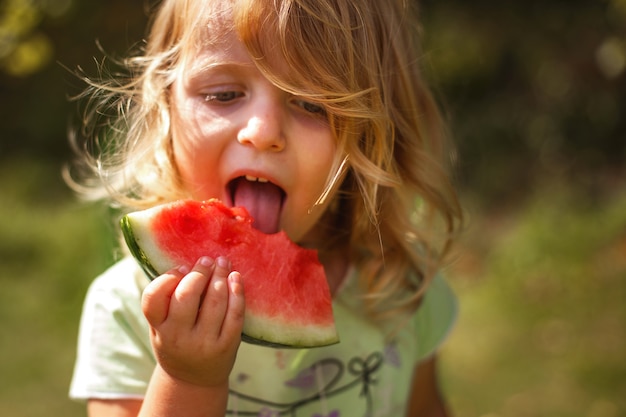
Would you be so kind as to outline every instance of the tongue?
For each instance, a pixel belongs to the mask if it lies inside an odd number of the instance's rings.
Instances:
[[[265,233],[271,234],[279,231],[279,224],[283,195],[282,190],[275,185],[268,182],[264,183],[245,180],[243,178],[237,181],[234,191],[234,205],[246,208],[254,220],[253,226],[257,229]]]

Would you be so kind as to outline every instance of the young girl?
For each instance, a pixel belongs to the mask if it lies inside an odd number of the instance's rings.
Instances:
[[[240,343],[246,289],[227,258],[200,258],[192,268],[181,266],[149,282],[133,259],[123,259],[94,281],[85,300],[71,397],[88,401],[89,416],[289,416],[293,417],[442,416],[447,414],[437,387],[435,355],[456,315],[455,298],[437,272],[462,215],[448,177],[448,156],[440,116],[419,72],[418,25],[406,0],[164,0],[156,13],[143,55],[128,60],[130,77],[122,82],[96,83],[88,126],[104,125],[96,116],[108,113],[104,105],[119,111],[119,117],[88,137],[85,170],[74,171],[74,187],[92,198],[108,197],[117,207],[130,211],[184,198],[223,200],[226,204],[246,207],[255,219],[255,226],[268,234],[284,230],[295,243],[318,250],[333,296],[334,311],[341,342],[333,346],[309,349],[276,349]]]

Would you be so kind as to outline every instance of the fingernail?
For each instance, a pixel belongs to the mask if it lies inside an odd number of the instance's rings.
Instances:
[[[229,274],[228,279],[231,283],[233,283],[237,284],[241,282],[240,275],[238,272],[233,272]]]
[[[188,274],[190,272],[190,268],[187,266],[183,265],[179,267],[178,266],[178,271],[184,275]]]
[[[204,256],[200,258],[199,263],[204,266],[206,267],[210,267],[213,266],[214,262],[215,261],[211,258],[207,256]]]
[[[218,266],[222,267],[223,268],[230,269],[230,262],[227,258],[223,257],[218,257],[217,262]]]
[[[237,272],[233,272],[229,274],[228,279],[229,286],[231,293],[237,295],[241,294],[242,290],[241,283],[241,278],[239,273]]]

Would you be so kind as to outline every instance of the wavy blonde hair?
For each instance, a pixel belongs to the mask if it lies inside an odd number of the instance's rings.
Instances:
[[[347,247],[357,268],[367,310],[374,318],[383,320],[391,313],[415,311],[426,287],[439,268],[459,225],[462,214],[450,177],[450,149],[440,112],[421,74],[420,65],[419,30],[415,11],[407,0],[230,0],[232,7],[228,19],[265,76],[281,89],[325,105],[338,147],[335,169],[349,155],[347,172],[340,177],[339,192],[321,221],[328,232],[328,246],[321,251],[335,251]],[[87,155],[77,167],[73,186],[85,195],[95,198],[107,197],[125,209],[138,209],[184,197],[172,158],[168,91],[179,67],[200,48],[224,10],[216,0],[164,0],[157,10],[143,54],[126,60],[129,78],[116,81],[92,83],[84,126],[102,128],[84,132],[88,140],[75,145]],[[113,110],[114,118],[100,118],[102,106]],[[333,171],[329,176],[329,188],[333,185]],[[287,64],[275,67],[275,61]]]

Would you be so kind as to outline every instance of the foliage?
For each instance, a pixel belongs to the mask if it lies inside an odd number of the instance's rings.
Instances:
[[[427,66],[449,113],[454,137],[460,149],[460,182],[464,187],[480,192],[483,202],[498,204],[514,197],[548,177],[567,174],[583,181],[592,172],[623,166],[626,155],[626,6],[624,0],[574,1],[543,0],[524,1],[423,1]]]
[[[91,76],[97,76],[103,60],[103,50],[113,57],[123,56],[141,42],[147,19],[148,0],[105,0],[82,1],[70,0],[0,0],[0,112],[3,116],[3,122],[0,128],[0,159],[26,150],[33,155],[55,161],[65,161],[69,155],[67,140],[68,127],[76,128],[80,119],[75,102],[70,102],[69,98],[78,94],[85,86],[75,73],[80,66]]]
[[[459,417],[484,416],[516,417],[563,416],[617,417],[626,414],[626,325],[626,303],[626,195],[623,181],[619,193],[593,199],[561,181],[545,186],[514,212],[483,214],[474,218],[460,250],[458,260],[448,272],[461,297],[461,316],[458,327],[445,351],[445,376],[455,414]]]
[[[0,262],[2,266],[0,300],[0,319],[3,334],[0,343],[0,415],[13,417],[54,415],[59,416],[84,415],[84,406],[68,402],[67,395],[74,358],[78,321],[83,298],[88,284],[111,260],[112,236],[105,212],[98,208],[81,204],[71,198],[61,179],[59,167],[28,159],[17,159],[0,167],[0,193],[2,200],[0,213]]]

